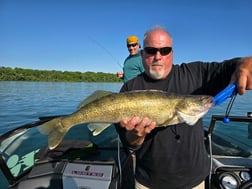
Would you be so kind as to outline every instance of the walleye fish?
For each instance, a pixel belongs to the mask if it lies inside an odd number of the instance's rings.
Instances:
[[[76,125],[86,123],[97,125],[89,125],[89,130],[90,128],[95,136],[113,123],[117,123],[124,119],[129,120],[134,116],[138,116],[141,118],[148,117],[151,121],[155,121],[157,123],[157,127],[166,126],[185,122],[189,125],[194,125],[201,117],[207,113],[209,109],[214,105],[212,102],[212,96],[190,95],[176,95],[156,90],[140,90],[136,91],[133,91],[121,93],[114,93],[106,91],[97,91],[92,95],[82,102],[79,109],[75,112],[67,116],[55,118],[43,124],[39,128],[41,133],[48,135],[48,142],[49,149],[54,149],[59,145],[70,128]]]

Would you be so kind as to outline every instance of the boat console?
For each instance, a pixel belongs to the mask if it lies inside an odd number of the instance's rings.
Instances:
[[[114,161],[85,162],[81,161],[74,162],[64,161],[58,161],[54,162],[42,162],[36,163],[29,174],[18,182],[18,183],[8,188],[13,189],[45,188],[52,189],[68,189],[72,188],[85,189],[97,188],[98,189],[119,188],[117,166]]]

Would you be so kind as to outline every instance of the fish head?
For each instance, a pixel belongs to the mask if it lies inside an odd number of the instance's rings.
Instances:
[[[190,96],[186,97],[178,103],[176,109],[179,119],[183,122],[185,122],[190,125],[194,125],[199,119],[203,117],[214,104],[213,102],[212,104],[212,96],[197,96],[193,95],[195,96]]]
[[[194,98],[193,96],[191,100],[189,97],[188,102],[186,99],[187,107],[188,105],[187,109],[191,115],[195,115],[202,112],[208,113],[206,112],[215,104],[212,101],[212,96],[194,96]]]

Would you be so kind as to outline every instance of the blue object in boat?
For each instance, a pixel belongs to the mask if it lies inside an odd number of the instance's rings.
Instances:
[[[236,86],[237,88],[237,84],[235,83],[232,84],[228,86],[220,92],[215,96],[214,96],[212,101],[216,104],[214,105],[219,105],[225,101],[227,99],[231,97],[237,93]]]

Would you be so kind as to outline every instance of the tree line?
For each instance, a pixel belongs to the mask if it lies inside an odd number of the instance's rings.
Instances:
[[[25,69],[21,68],[0,67],[0,81],[42,81],[63,82],[120,82],[123,80],[118,79],[116,74],[111,73],[95,72],[74,72],[70,71],[42,70]]]

